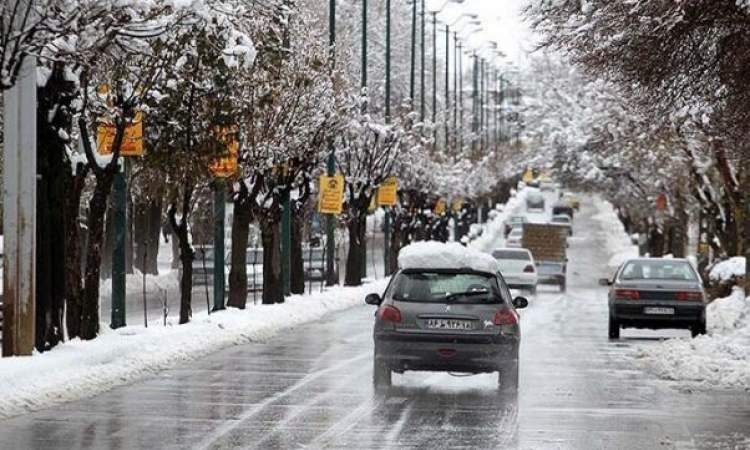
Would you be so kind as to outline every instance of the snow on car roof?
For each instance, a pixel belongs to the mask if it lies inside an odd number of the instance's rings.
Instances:
[[[433,241],[425,241],[408,245],[401,250],[398,258],[399,268],[404,269],[467,269],[494,274],[499,270],[496,260],[490,255],[454,242],[450,243],[445,243]]]

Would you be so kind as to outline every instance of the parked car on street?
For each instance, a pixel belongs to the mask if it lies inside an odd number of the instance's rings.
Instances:
[[[553,205],[552,210],[552,216],[557,215],[564,214],[569,216],[572,220],[574,217],[575,209],[567,203],[563,202],[558,202]]]
[[[392,374],[413,370],[476,373],[499,372],[498,383],[501,390],[511,393],[517,392],[518,379],[520,332],[518,309],[526,307],[529,301],[522,297],[512,298],[509,289],[499,272],[496,261],[490,255],[455,244],[443,244],[430,242],[414,244],[403,248],[399,257],[400,270],[395,274],[383,295],[369,294],[365,302],[378,307],[374,327],[374,364],[373,381],[376,389],[388,388],[392,383]]]
[[[599,284],[610,287],[608,296],[609,312],[609,338],[614,339],[620,338],[620,328],[644,328],[651,329],[674,328],[686,328],[690,330],[693,337],[706,333],[706,297],[699,275],[690,263],[685,259],[639,258],[626,261],[618,269],[612,279],[601,279]]]
[[[526,207],[527,211],[532,212],[543,212],[545,209],[545,201],[544,197],[541,193],[537,192],[532,192],[527,195],[526,200]]]
[[[508,236],[513,228],[522,228],[523,224],[527,222],[526,216],[520,215],[516,215],[508,218],[505,223],[504,232],[504,237]]]
[[[515,227],[507,237],[505,243],[506,247],[517,248],[522,248],[523,228],[519,227]]]
[[[568,233],[571,237],[573,234],[572,221],[570,216],[566,214],[557,214],[553,215],[550,221],[552,223],[558,224],[568,227]]]
[[[533,256],[529,250],[521,248],[500,248],[493,250],[492,255],[497,261],[501,274],[510,288],[515,289],[526,290],[532,295],[536,294],[537,286],[537,272]]]

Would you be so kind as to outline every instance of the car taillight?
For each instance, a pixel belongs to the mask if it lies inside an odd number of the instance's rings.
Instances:
[[[683,301],[703,301],[704,299],[702,292],[694,291],[685,291],[683,292],[677,292],[675,295],[675,299]]]
[[[533,273],[535,270],[533,265],[526,265],[523,271],[523,272],[528,273]]]
[[[387,322],[400,323],[401,321],[401,315],[400,311],[396,307],[389,305],[384,305],[379,308],[377,314],[378,318],[383,321]]]
[[[619,299],[638,300],[640,299],[640,295],[639,291],[635,290],[625,289],[616,289],[615,292],[615,298]]]
[[[493,317],[493,324],[497,326],[508,325],[514,325],[518,323],[518,316],[513,310],[509,309],[503,309],[498,311],[497,311]]]

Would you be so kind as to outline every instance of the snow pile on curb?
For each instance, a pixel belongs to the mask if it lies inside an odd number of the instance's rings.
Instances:
[[[708,277],[713,281],[729,281],[737,278],[744,277],[746,268],[746,262],[745,257],[738,256],[730,258],[715,265],[711,270]]]
[[[741,289],[736,288],[729,297],[718,299],[707,306],[707,324],[709,334],[692,339],[670,339],[658,345],[638,348],[635,355],[645,363],[646,367],[662,378],[681,382],[688,385],[750,389],[750,301],[745,298]]]
[[[464,246],[456,242],[446,243],[431,241],[413,243],[401,249],[398,259],[399,267],[403,269],[415,268],[424,269],[455,269],[470,268],[477,271],[495,274],[499,270],[496,260],[490,255],[473,248]]]
[[[638,247],[632,244],[631,239],[625,231],[623,224],[619,219],[615,210],[612,204],[603,200],[598,196],[594,196],[594,204],[599,213],[594,216],[594,219],[600,222],[602,227],[607,247],[612,256],[607,264],[612,268],[617,267],[630,258],[635,258],[639,256]]]
[[[484,252],[491,252],[494,248],[495,243],[504,238],[504,232],[505,222],[508,217],[513,215],[524,208],[526,197],[530,189],[528,188],[523,188],[510,197],[507,203],[503,206],[502,211],[498,211],[490,221],[485,226],[482,235],[468,244],[470,246]]]
[[[196,314],[190,324],[166,327],[157,325],[158,320],[150,327],[130,326],[113,331],[105,328],[101,336],[92,341],[73,340],[59,345],[49,352],[28,357],[4,358],[0,360],[0,418],[6,418],[68,401],[95,395],[116,386],[130,383],[181,362],[192,360],[229,346],[268,339],[279,330],[319,319],[327,313],[345,309],[361,304],[367,293],[384,291],[388,280],[379,281],[355,288],[337,287],[312,295],[290,297],[284,304],[250,306],[245,310],[232,309],[211,314]]]

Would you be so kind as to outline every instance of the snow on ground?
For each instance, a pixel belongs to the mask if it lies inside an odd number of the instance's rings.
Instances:
[[[513,194],[506,204],[501,207],[501,211],[496,209],[497,213],[493,214],[493,218],[485,224],[482,234],[474,240],[469,243],[468,245],[478,250],[489,253],[493,250],[496,243],[503,240],[505,222],[507,218],[524,210],[526,196],[531,188],[524,188]]]
[[[635,355],[642,360],[648,369],[665,379],[677,381],[686,386],[729,387],[750,389],[750,302],[744,296],[742,290],[736,288],[730,297],[717,299],[707,307],[707,319],[708,335],[691,338],[670,339],[658,345],[638,348]]]
[[[317,294],[289,297],[285,304],[249,306],[246,310],[231,309],[211,314],[196,314],[190,324],[164,326],[129,326],[114,331],[104,327],[100,336],[92,341],[74,340],[62,343],[49,352],[28,357],[13,357],[0,359],[0,418],[17,415],[63,402],[94,395],[116,386],[129,383],[178,363],[195,359],[224,347],[268,339],[282,329],[319,319],[327,313],[361,304],[366,294],[373,292],[381,292],[386,288],[387,279],[354,288],[336,287]]]
[[[613,268],[620,266],[625,260],[632,258],[639,257],[638,246],[633,244],[631,239],[625,231],[623,224],[619,219],[612,204],[603,200],[598,196],[593,196],[594,204],[599,213],[594,216],[594,219],[599,221],[605,234],[607,248],[612,255],[609,261],[608,265]]]
[[[728,281],[734,278],[744,277],[746,268],[746,262],[745,257],[738,256],[730,258],[715,265],[711,270],[709,276],[712,281]]]

